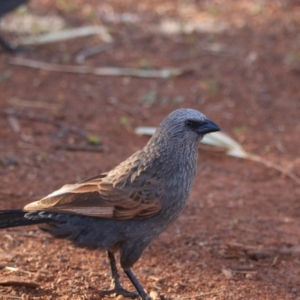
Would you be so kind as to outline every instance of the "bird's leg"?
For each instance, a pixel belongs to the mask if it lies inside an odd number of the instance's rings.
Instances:
[[[135,298],[139,296],[139,294],[135,292],[131,292],[124,289],[121,285],[119,278],[120,277],[117,270],[115,257],[114,256],[113,252],[112,252],[108,250],[107,252],[110,263],[112,280],[112,289],[111,289],[107,291],[102,291],[99,293],[101,297],[102,296],[108,295],[112,294],[123,295],[124,297]]]
[[[130,269],[123,270],[127,276],[138,292],[138,293],[142,299],[143,300],[151,300],[151,298],[147,295],[145,291],[135,276],[131,270],[132,269]]]

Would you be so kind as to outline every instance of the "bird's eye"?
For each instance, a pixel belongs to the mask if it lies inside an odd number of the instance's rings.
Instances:
[[[186,120],[185,123],[186,126],[192,129],[196,129],[203,125],[204,123],[204,122],[197,120]]]

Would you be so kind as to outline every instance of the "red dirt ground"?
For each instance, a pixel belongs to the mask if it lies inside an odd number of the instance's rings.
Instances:
[[[0,139],[1,209],[18,208],[49,193],[67,183],[72,183],[108,170],[145,144],[149,138],[134,135],[133,131],[136,126],[155,126],[171,111],[180,107],[189,107],[201,110],[249,151],[275,162],[300,176],[299,140],[300,128],[299,71],[300,55],[300,6],[298,1],[232,1],[157,1],[87,1],[35,1],[30,2],[30,10],[41,15],[49,12],[61,15],[71,27],[101,22],[108,28],[116,43],[111,49],[87,59],[86,64],[93,66],[139,67],[147,65],[153,68],[186,68],[194,71],[182,76],[169,79],[144,79],[124,77],[102,77],[51,72],[10,65],[11,56],[4,54],[0,55],[0,111],[10,108],[24,115],[32,113],[53,118],[100,137],[105,152],[76,152],[55,149],[59,145],[87,145],[85,139],[68,131],[64,136],[55,123],[44,123],[17,117],[21,131],[14,133],[7,117],[2,114],[0,120]],[[197,175],[187,208],[177,221],[152,243],[134,268],[137,277],[148,292],[156,299],[254,299],[300,299],[300,185],[274,170],[253,162],[206,151],[200,151]],[[1,231],[0,258],[0,282],[13,277],[17,281],[33,281],[39,286],[35,288],[13,284],[0,287],[0,299],[99,299],[95,291],[110,287],[109,268],[105,253],[73,248],[68,242],[53,239],[33,226]],[[75,64],[74,57],[81,50],[99,43],[97,36],[35,47],[25,52],[22,57],[49,62]],[[153,29],[161,20],[167,18],[181,21],[211,19],[218,23],[226,23],[227,29],[218,33],[196,32],[167,36]],[[140,22],[121,23],[118,16],[126,12],[139,16]],[[206,47],[218,44],[224,46],[222,51],[213,52]],[[132,289],[126,278],[122,277],[125,287]],[[108,20],[109,13],[116,17],[114,22]],[[42,107],[33,107],[35,102]]]

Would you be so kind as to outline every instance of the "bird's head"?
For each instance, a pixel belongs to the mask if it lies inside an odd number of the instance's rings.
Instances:
[[[185,108],[181,108],[174,111],[167,116],[161,123],[156,131],[155,135],[159,137],[163,136],[169,140],[175,140],[179,142],[186,143],[198,143],[202,139],[204,135],[213,132],[221,130],[215,123],[208,119],[200,112],[196,110],[192,109]]]

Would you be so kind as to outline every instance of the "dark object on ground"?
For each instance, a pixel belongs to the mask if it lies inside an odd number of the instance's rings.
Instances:
[[[28,2],[28,0],[1,0],[0,3],[0,18],[17,8],[19,6]],[[1,36],[0,37],[0,46],[7,52],[13,53],[17,51],[18,51],[18,47],[14,47]]]
[[[197,167],[198,145],[205,134],[219,130],[218,126],[196,110],[188,109],[178,109],[172,113],[161,123],[156,132],[143,149],[138,151],[111,171],[76,184],[67,185],[38,201],[26,205],[23,210],[0,211],[0,228],[6,228],[34,224],[41,224],[40,228],[59,238],[70,239],[75,245],[93,249],[107,250],[111,268],[113,289],[101,292],[102,296],[114,293],[129,297],[137,297],[137,293],[126,291],[120,284],[114,255],[115,251],[120,250],[120,264],[125,273],[135,287],[142,300],[150,299],[132,272],[131,268],[154,237],[160,234],[169,224],[175,220],[185,207]]]

